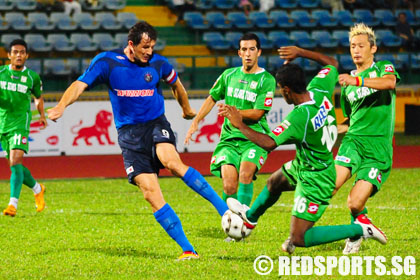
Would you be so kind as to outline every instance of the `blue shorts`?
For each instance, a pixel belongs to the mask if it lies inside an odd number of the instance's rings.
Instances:
[[[126,125],[118,129],[118,142],[122,152],[125,167],[129,182],[134,185],[134,178],[138,175],[144,173],[154,173],[159,174],[160,169],[164,168],[157,156],[155,148],[155,144],[160,143],[170,143],[175,145],[176,142],[175,135],[171,128],[170,124],[163,114],[159,117],[146,123],[141,123],[133,125]]]

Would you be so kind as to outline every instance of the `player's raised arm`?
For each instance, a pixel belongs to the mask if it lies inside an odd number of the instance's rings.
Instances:
[[[67,88],[59,102],[56,106],[48,110],[47,109],[48,118],[54,121],[61,117],[64,112],[65,108],[69,105],[75,102],[88,86],[86,83],[79,81],[75,81]]]
[[[325,55],[321,53],[308,50],[294,46],[285,46],[287,47],[282,47],[278,49],[278,51],[280,58],[286,60],[285,63],[286,64],[292,61],[296,58],[301,57],[313,60],[324,66],[325,65],[331,65],[337,68],[338,68],[338,62],[335,58]]]
[[[212,96],[209,96],[203,103],[197,115],[192,122],[184,140],[184,144],[189,144],[189,141],[192,140],[192,136],[198,129],[198,125],[201,120],[210,112],[216,103]]]
[[[180,105],[183,111],[183,118],[186,119],[193,119],[196,115],[195,109],[191,108],[191,107],[189,102],[187,93],[182,83],[178,77],[177,79],[174,83],[170,85],[172,90],[173,95]]]

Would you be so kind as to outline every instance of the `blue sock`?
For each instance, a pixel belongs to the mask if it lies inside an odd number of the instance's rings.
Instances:
[[[182,178],[182,180],[192,189],[206,199],[211,202],[218,212],[221,217],[228,209],[226,202],[219,196],[198,171],[191,167],[190,167]]]
[[[155,218],[158,222],[168,234],[173,239],[182,247],[183,252],[188,251],[195,252],[194,248],[188,240],[183,230],[182,225],[180,220],[172,208],[166,203],[163,207],[154,213]]]

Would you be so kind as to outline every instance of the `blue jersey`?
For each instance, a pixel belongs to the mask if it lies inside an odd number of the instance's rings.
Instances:
[[[173,84],[177,79],[177,74],[172,66],[165,57],[154,54],[148,63],[141,66],[135,63],[131,63],[121,48],[113,51],[102,52],[95,57],[86,71],[77,79],[87,84],[90,89],[99,84],[107,84],[109,91],[109,95],[114,115],[114,119],[117,129],[125,125],[143,123],[155,119],[164,114],[164,100],[159,82],[162,78],[169,84]]]

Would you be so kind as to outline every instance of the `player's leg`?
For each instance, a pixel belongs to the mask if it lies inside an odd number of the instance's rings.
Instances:
[[[24,151],[19,149],[11,149],[8,154],[8,159],[11,172],[10,181],[10,198],[8,206],[3,212],[4,216],[5,215],[15,216],[16,214],[18,202],[20,195],[24,177],[23,170],[23,159]]]
[[[222,197],[225,202],[228,198],[237,198],[238,184],[238,173],[237,168],[233,165],[229,164],[225,164],[221,166],[221,174],[223,185],[223,192]]]
[[[335,165],[336,171],[336,186],[334,191],[333,192],[333,197],[339,189],[343,186],[345,182],[351,178],[351,168],[345,166],[337,165],[337,164]]]
[[[246,161],[242,161],[240,166],[239,175],[239,186],[237,194],[238,198],[238,199],[241,203],[247,205],[248,207],[251,203],[253,195],[253,177],[257,170],[257,167],[254,163]]]
[[[191,244],[188,240],[183,230],[182,225],[180,220],[176,214],[170,206],[165,201],[159,185],[157,175],[153,173],[143,173],[135,176],[133,180],[135,184],[139,187],[143,194],[144,198],[148,201],[151,206],[154,213],[154,216],[157,221],[167,233],[170,237],[174,239],[182,249],[184,253],[190,252],[196,254],[195,250]]]
[[[210,185],[198,171],[191,167],[189,167],[183,163],[173,144],[171,143],[156,143],[156,154],[160,162],[169,170],[175,175],[179,177],[192,189],[206,199],[211,202],[221,216],[225,213],[228,209],[226,204],[214,190]]]

